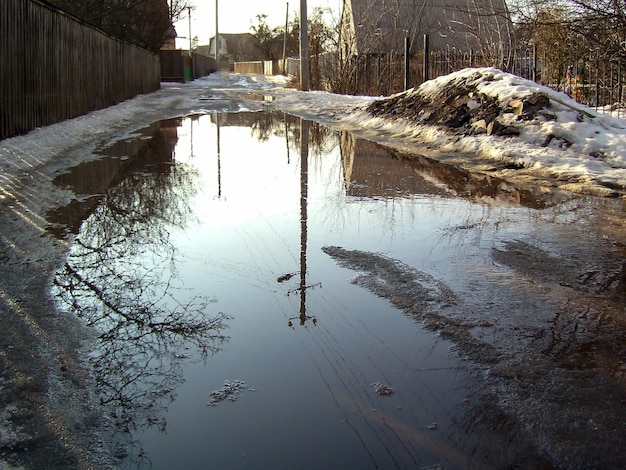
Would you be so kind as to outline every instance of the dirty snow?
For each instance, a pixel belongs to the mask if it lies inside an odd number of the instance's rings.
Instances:
[[[580,183],[595,184],[622,188],[626,187],[626,122],[597,112],[572,100],[564,94],[522,78],[491,68],[467,69],[435,79],[404,93],[419,93],[423,96],[432,98],[452,82],[467,78],[479,72],[480,78],[474,80],[479,92],[497,98],[503,105],[513,99],[520,99],[532,94],[543,93],[549,97],[555,120],[536,120],[516,123],[522,134],[518,137],[502,137],[482,135],[460,137],[441,127],[419,124],[409,120],[396,120],[372,116],[363,108],[374,99],[367,97],[346,97],[318,92],[292,93],[277,100],[276,105],[285,111],[354,131],[361,136],[404,150],[436,149],[437,152],[476,155],[496,161],[522,164],[525,168],[548,172],[553,176],[566,178]],[[572,144],[568,149],[555,146],[543,147],[547,135],[561,136]]]
[[[118,128],[115,139],[124,138],[124,124],[133,122],[141,116],[147,123],[170,117],[208,112],[256,110],[267,106],[339,129],[351,131],[361,137],[389,145],[401,150],[425,153],[465,155],[468,161],[476,156],[496,162],[509,162],[523,165],[527,169],[545,173],[583,185],[626,189],[626,121],[600,114],[551,89],[493,68],[467,69],[429,81],[406,93],[420,93],[425,96],[437,94],[447,83],[481,72],[476,84],[480,92],[497,97],[502,102],[540,92],[549,96],[556,120],[524,122],[519,137],[503,137],[480,135],[459,137],[448,130],[435,126],[417,124],[408,120],[395,120],[371,116],[365,109],[376,97],[338,95],[320,91],[302,92],[288,86],[288,78],[280,76],[270,77],[219,73],[185,84],[163,84],[162,89],[154,93],[137,97],[118,105],[0,142],[0,169],[4,174],[34,168],[60,149],[69,148],[84,141],[96,141],[98,136],[109,135],[112,128]],[[237,105],[228,97],[246,90],[251,93],[272,94],[272,101],[250,101],[250,106]],[[555,146],[542,147],[548,134],[565,137],[572,145],[566,149]]]
[[[626,121],[602,114],[576,102],[564,94],[522,78],[491,68],[464,70],[432,80],[405,93],[418,93],[433,97],[450,83],[480,73],[481,78],[474,81],[479,92],[495,97],[502,103],[543,92],[550,98],[552,113],[556,116],[556,120],[517,122],[516,126],[522,130],[520,137],[502,137],[483,135],[460,137],[440,127],[420,124],[406,120],[395,120],[371,116],[364,108],[377,98],[360,96],[339,95],[318,91],[302,92],[289,88],[283,88],[287,83],[285,77],[240,77],[220,74],[200,80],[209,88],[213,86],[229,88],[229,79],[237,86],[260,89],[270,87],[277,98],[273,104],[277,109],[338,128],[355,132],[360,136],[404,150],[424,151],[428,148],[443,153],[461,153],[480,156],[497,161],[520,163],[529,169],[548,170],[554,177],[563,177],[581,183],[598,184],[626,188]],[[565,138],[572,144],[570,148],[543,147],[547,134]]]

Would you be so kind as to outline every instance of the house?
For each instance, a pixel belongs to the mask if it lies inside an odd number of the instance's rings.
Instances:
[[[512,34],[512,23],[504,0],[483,0],[479,2],[472,0],[344,0],[341,20],[340,39],[342,57],[395,53],[404,54],[405,38],[409,38],[413,50],[422,49],[424,35],[428,35],[431,51],[451,49],[466,51],[472,50],[495,58],[506,55],[511,50]]]
[[[169,27],[164,34],[164,42],[160,50],[175,50],[176,48],[175,40],[177,36],[177,32],[171,23]]]
[[[219,58],[220,64],[226,63],[231,64],[235,62],[242,62],[260,60],[264,60],[263,51],[257,38],[250,33],[230,34],[224,34],[220,33],[218,36],[219,40]],[[215,57],[216,44],[215,35],[210,39],[209,48],[209,56]]]
[[[214,53],[213,55],[211,55],[210,50],[210,45],[199,45],[195,47],[192,50],[194,54],[200,55],[206,57],[214,57]]]

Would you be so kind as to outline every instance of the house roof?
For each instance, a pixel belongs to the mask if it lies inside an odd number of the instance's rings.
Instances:
[[[409,37],[412,44],[422,44],[423,34],[428,34],[431,50],[441,50],[452,47],[463,50],[479,49],[487,45],[503,47],[498,45],[510,42],[511,32],[511,24],[505,0],[345,0],[342,15],[342,28],[343,40],[351,44],[352,54],[373,53],[402,52],[404,48],[404,38]]]

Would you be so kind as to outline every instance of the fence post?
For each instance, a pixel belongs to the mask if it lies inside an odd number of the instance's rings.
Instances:
[[[429,57],[430,53],[429,42],[429,38],[427,34],[424,34],[423,41],[423,47],[424,51],[423,56],[423,82],[429,81]]]
[[[595,103],[596,109],[600,107],[600,103],[599,84],[599,49],[596,49],[596,63],[595,67],[596,73],[595,94]]]
[[[538,64],[537,55],[537,45],[533,43],[532,48],[533,59],[532,72],[532,80],[537,83],[537,68]]]
[[[410,38],[405,36],[404,45],[404,90],[407,90],[409,88],[410,76]]]

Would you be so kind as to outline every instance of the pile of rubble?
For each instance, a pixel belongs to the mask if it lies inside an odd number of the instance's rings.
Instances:
[[[444,126],[457,130],[460,134],[469,135],[483,134],[507,136],[520,134],[520,130],[515,124],[522,121],[530,121],[540,116],[545,120],[556,119],[550,108],[550,99],[545,93],[536,92],[502,102],[496,97],[481,93],[478,85],[491,78],[476,70],[477,72],[448,81],[434,93],[426,93],[421,87],[383,99],[374,101],[368,106],[367,111],[376,117],[408,119],[418,123]]]

